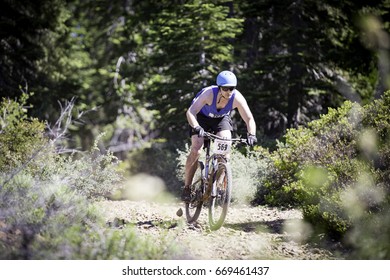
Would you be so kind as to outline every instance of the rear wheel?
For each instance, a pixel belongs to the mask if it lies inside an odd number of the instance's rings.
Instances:
[[[204,170],[204,165],[202,162],[198,162],[198,165],[192,181],[192,183],[190,187],[191,191],[191,197],[190,201],[185,203],[185,209],[187,222],[192,223],[190,222],[195,222],[198,218],[202,209],[203,201],[203,179],[202,181]]]
[[[230,203],[231,198],[232,184],[232,175],[231,168],[229,164],[230,163],[222,162],[218,164],[218,169],[216,173],[213,181],[216,185],[216,195],[210,198],[209,211],[209,224],[211,230],[218,230],[223,224],[225,220]]]

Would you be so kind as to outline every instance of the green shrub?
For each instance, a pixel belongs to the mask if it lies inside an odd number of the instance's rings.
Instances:
[[[254,198],[257,191],[263,189],[263,182],[268,173],[270,163],[268,150],[258,147],[254,151],[247,148],[243,152],[236,148],[233,148],[230,161],[232,169],[233,179],[233,183],[232,198],[233,202],[242,203],[249,203],[253,204]]]
[[[69,228],[76,225],[81,227],[82,222],[90,221],[92,223],[96,222],[96,217],[88,208],[89,203],[81,196],[66,186],[63,185],[61,181],[42,181],[36,178],[31,174],[21,172],[4,185],[0,191],[0,197],[1,201],[0,205],[1,213],[5,215],[0,218],[3,224],[1,231],[5,237],[0,242],[2,249],[0,254],[2,259],[37,259],[49,257],[51,251],[56,251],[61,249],[57,247],[58,239],[61,239]]]
[[[301,204],[306,192],[304,183],[297,183],[304,178],[303,171],[307,168],[312,166],[326,169],[333,181],[323,186],[322,193],[328,193],[333,188],[338,188],[346,183],[354,177],[354,163],[349,160],[357,155],[356,141],[354,140],[359,123],[349,122],[351,118],[355,119],[360,113],[361,108],[347,101],[344,106],[336,110],[331,109],[328,114],[323,116],[318,120],[309,123],[307,128],[292,129],[288,130],[284,138],[284,143],[280,143],[277,150],[271,156],[272,164],[269,178],[265,182],[268,192],[265,199],[266,202],[275,205],[287,205],[296,206]],[[272,197],[273,201],[268,200]]]
[[[157,259],[170,258],[174,248],[157,247],[152,241],[142,239],[130,228],[119,229],[115,228],[109,228],[101,218],[100,213],[86,197],[67,186],[63,178],[54,178],[45,182],[38,180],[27,174],[19,174],[0,190],[0,210],[2,214],[0,221],[0,259]]]
[[[28,119],[23,106],[12,101],[3,100],[0,107],[1,115],[0,148],[2,152],[7,152],[7,158],[3,159],[0,171],[0,259],[154,259],[171,258],[174,249],[163,244],[156,246],[153,242],[138,237],[130,227],[122,230],[107,227],[100,213],[94,206],[92,199],[99,199],[118,188],[121,177],[117,170],[116,161],[112,154],[102,155],[95,145],[92,151],[66,157],[57,154],[51,142],[45,137],[42,124],[36,120],[32,121]],[[23,141],[11,143],[11,132],[14,139],[22,139]],[[32,123],[36,129],[32,130]]]
[[[390,185],[390,92],[386,92],[383,98],[363,107],[346,101],[343,106],[337,109],[330,109],[328,114],[323,116],[318,120],[309,123],[307,128],[291,129],[287,131],[283,142],[278,144],[278,149],[271,154],[270,172],[264,182],[265,188],[257,194],[257,201],[273,205],[294,206],[302,207],[305,220],[309,221],[316,233],[323,233],[330,238],[337,238],[353,248],[353,257],[376,257],[381,258],[390,256],[389,246],[382,242],[389,238],[389,231],[380,231],[380,228],[389,228],[383,221],[389,217]],[[370,243],[370,251],[363,241],[358,242],[359,237]]]
[[[89,199],[100,199],[103,197],[109,197],[120,189],[120,183],[123,178],[122,172],[117,169],[118,159],[111,153],[102,154],[97,146],[97,139],[91,151],[83,153],[77,156],[74,154],[70,156],[58,159],[56,164],[48,168],[45,172],[49,172],[55,176],[61,175],[64,181],[64,183]]]
[[[0,170],[9,171],[22,164],[26,164],[34,155],[36,153],[46,147],[48,141],[44,136],[45,125],[37,119],[32,119],[27,117],[26,110],[27,95],[23,95],[20,102],[3,98],[0,104]],[[31,164],[29,168],[35,168]]]

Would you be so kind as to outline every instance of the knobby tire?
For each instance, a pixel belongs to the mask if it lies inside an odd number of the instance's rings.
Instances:
[[[186,218],[188,223],[190,223],[195,222],[198,218],[202,209],[203,203],[203,181],[202,179],[204,175],[204,165],[203,163],[199,161],[198,164],[197,168],[194,175],[191,186],[191,198],[190,202],[186,202],[185,205]]]
[[[232,186],[232,173],[230,164],[225,162],[219,162],[218,165],[218,169],[213,179],[213,183],[217,182],[217,196],[213,197],[210,197],[209,210],[209,224],[211,230],[218,230],[223,224],[225,220],[230,203],[231,198]],[[220,176],[224,176],[221,184],[218,183]]]

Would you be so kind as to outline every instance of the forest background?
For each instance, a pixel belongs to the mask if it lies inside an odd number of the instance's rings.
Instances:
[[[145,172],[162,177],[173,193],[180,189],[180,179],[168,176],[177,170],[176,151],[186,149],[188,139],[185,112],[195,94],[203,87],[214,83],[217,73],[228,68],[238,76],[238,88],[247,99],[257,124],[258,147],[246,155],[261,174],[254,184],[263,186],[252,200],[259,204],[302,206],[309,222],[320,217],[329,236],[340,239],[354,224],[348,211],[340,213],[340,184],[343,189],[359,181],[356,170],[364,168],[371,177],[364,179],[379,187],[381,199],[374,199],[369,195],[369,205],[361,211],[368,214],[379,213],[388,219],[389,180],[387,156],[389,152],[388,97],[385,93],[390,87],[390,73],[389,1],[318,1],[306,0],[248,1],[244,0],[186,1],[68,1],[60,0],[22,1],[2,0],[0,27],[0,95],[4,98],[2,108],[2,152],[9,155],[2,160],[2,190],[35,158],[34,145],[9,148],[9,137],[15,137],[15,130],[25,120],[39,132],[43,122],[50,128],[47,135],[56,142],[53,154],[62,155],[98,149],[103,157],[90,159],[88,165],[112,156],[122,160],[128,173]],[[337,207],[331,211],[323,209],[318,199],[322,192],[327,194],[337,192]],[[323,155],[307,153],[330,143],[334,146],[327,162],[317,163]],[[233,115],[236,135],[246,135],[245,126],[237,115]],[[359,159],[346,167],[333,157],[343,152],[348,159]],[[365,257],[389,257],[388,245]],[[96,195],[96,185],[89,188],[76,187],[89,197]],[[377,148],[362,149],[361,142],[378,144]],[[35,242],[30,231],[24,241]],[[358,122],[351,122],[351,114],[360,118]],[[315,176],[315,182],[322,182],[321,186],[307,179]],[[369,216],[357,217],[360,223]],[[360,155],[366,153],[363,164]],[[9,100],[17,100],[19,107]]]

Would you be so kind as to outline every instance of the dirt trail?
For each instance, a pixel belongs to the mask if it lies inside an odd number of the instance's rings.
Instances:
[[[178,217],[175,212],[183,205],[178,202],[162,203],[143,201],[125,201],[104,201],[99,203],[104,212],[107,222],[119,228],[131,224],[143,235],[157,240],[171,240],[172,246],[179,246],[185,253],[179,258],[198,259],[218,259],[223,260],[254,259],[335,259],[330,251],[301,242],[304,238],[304,230],[309,230],[302,221],[302,216],[299,210],[281,210],[276,208],[256,207],[232,205],[229,209],[228,215],[223,227],[217,231],[210,231],[207,222],[207,208],[203,210],[196,224],[187,224],[184,217]]]

